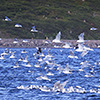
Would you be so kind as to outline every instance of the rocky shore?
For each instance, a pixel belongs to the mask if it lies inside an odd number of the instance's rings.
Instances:
[[[62,48],[63,45],[67,42],[67,43],[71,43],[71,44],[73,47],[77,45],[77,40],[62,40],[61,39],[62,43],[52,43],[52,41],[51,40],[39,39],[26,39],[25,41],[22,39],[17,39],[17,41],[13,39],[1,39],[0,42],[0,48],[33,48],[37,47],[46,48],[54,48],[54,46],[58,46],[56,47]],[[85,44],[90,47],[93,48],[98,48],[98,47],[100,44],[100,40],[86,40]]]

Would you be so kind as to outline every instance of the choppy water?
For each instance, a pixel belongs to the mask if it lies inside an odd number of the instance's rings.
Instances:
[[[74,52],[77,57],[78,55],[78,59],[74,58],[68,58],[69,52],[72,49],[51,49],[49,50],[50,54],[54,57],[50,61],[54,64],[49,65],[42,61],[38,63],[42,66],[39,68],[34,67],[39,58],[38,56],[35,60],[35,58],[33,54],[36,53],[36,49],[24,49],[26,48],[16,49],[13,48],[9,50],[12,52],[14,52],[15,58],[9,58],[11,54],[12,53],[8,53],[8,55],[4,55],[4,58],[6,59],[0,59],[0,100],[100,100],[100,63],[99,65],[100,59],[100,50],[98,49],[94,49],[94,51],[89,51],[88,54],[83,57],[79,56],[81,55],[81,52]],[[57,91],[53,91],[52,89],[57,81],[59,81],[62,83],[66,81],[67,79],[68,81],[64,88],[65,88],[66,91],[64,93]],[[58,69],[59,67],[60,69],[65,67],[68,62],[69,64],[69,68],[72,69],[72,73],[70,74],[64,74],[63,71]],[[26,67],[26,62],[20,61],[18,61],[20,58],[21,55],[23,59],[27,55],[28,55],[27,59],[31,65],[33,67]],[[79,69],[81,68],[81,64],[80,63],[85,61],[89,61],[88,62],[89,65],[87,65],[84,67],[84,71],[80,71],[79,73]],[[51,91],[42,91],[42,90],[38,88],[42,86],[46,86],[51,89],[49,90]],[[42,76],[45,75],[48,77],[48,80],[42,80],[44,79],[38,80],[39,76]],[[48,55],[48,51],[44,49],[42,50],[45,56]],[[16,68],[13,68],[14,65],[15,67],[16,61],[20,67]],[[3,49],[0,49],[0,54],[4,52],[5,50],[5,48],[1,48]],[[47,73],[50,72],[54,74],[50,76],[47,76]],[[26,50],[28,52],[26,53],[21,53],[22,50]],[[39,86],[36,88],[30,88],[30,86]],[[70,87],[71,87],[75,90],[73,91],[69,91]],[[84,76],[88,74],[92,76],[89,77],[86,77]],[[23,86],[23,88],[19,89],[20,86]],[[40,57],[43,59],[46,57]],[[84,92],[81,92],[81,90],[84,90]],[[45,61],[48,61],[49,57],[48,59]],[[80,86],[81,88],[78,87]]]

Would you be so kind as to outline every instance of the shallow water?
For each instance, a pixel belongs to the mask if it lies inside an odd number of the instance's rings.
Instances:
[[[36,53],[36,49],[32,48],[31,49],[27,48],[28,49],[23,48],[19,48],[15,49],[16,48],[11,48],[10,51],[13,52],[15,51],[14,56],[15,54],[15,58],[9,58],[11,54],[12,53],[8,53],[8,55],[4,55],[4,58],[6,59],[0,59],[0,100],[100,100],[100,65],[96,62],[100,62],[100,50],[98,49],[94,49],[94,51],[89,51],[88,54],[83,57],[81,57],[81,52],[74,52],[75,55],[78,56],[78,59],[72,58],[68,58],[69,52],[72,49],[51,49],[49,50],[50,54],[54,57],[50,60],[55,64],[53,65],[44,64],[46,63],[43,61],[38,63],[42,66],[39,68],[34,67],[38,59],[38,56],[37,59],[34,58],[33,53]],[[74,88],[76,88],[76,86],[80,86],[83,90],[84,87],[85,91],[86,92],[82,93],[76,91],[72,92],[65,92],[64,93],[56,91],[57,92],[52,91],[52,90],[48,92],[41,91],[39,88],[35,89],[37,88],[28,89],[30,88],[24,89],[19,89],[16,87],[22,86],[26,87],[30,87],[30,85],[41,86],[46,86],[52,89],[54,86],[55,82],[59,81],[62,83],[67,80],[68,80],[67,84],[65,86],[66,91],[72,86]],[[70,64],[69,68],[73,70],[71,74],[65,74],[64,75],[63,70],[57,70],[57,69],[59,66],[64,69],[64,68],[68,62]],[[46,75],[49,71],[53,73],[55,75],[53,76],[46,76],[52,81],[46,80],[37,80],[38,77],[42,75]],[[28,56],[27,60],[28,60],[32,67],[25,67],[26,63],[27,62],[18,61],[20,58],[21,55],[23,59],[27,54]],[[81,69],[81,65],[80,63],[86,61],[88,61],[88,65],[84,67],[84,71],[80,72],[79,71],[80,67]],[[44,49],[42,49],[43,52],[45,56],[48,55],[48,50]],[[86,77],[84,76],[88,73],[94,76],[92,77]],[[20,67],[16,68],[13,68],[13,66],[15,66],[16,61]],[[5,48],[1,48],[0,50],[0,54],[4,52],[5,50]],[[27,53],[22,54],[21,51],[26,49]],[[94,68],[93,73],[91,73],[91,68]],[[89,90],[93,89],[96,90],[92,92]],[[43,60],[46,57],[42,57]]]

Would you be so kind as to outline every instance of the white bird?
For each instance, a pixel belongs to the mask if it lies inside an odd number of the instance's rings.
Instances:
[[[11,19],[9,19],[6,15],[4,21],[11,21]]]
[[[75,91],[75,92],[80,93],[85,93],[87,91],[85,89],[79,86],[76,86]]]
[[[32,66],[28,61],[27,64],[23,65],[26,67],[32,67]]]
[[[37,31],[34,25],[31,30],[31,32],[38,32],[38,29]]]
[[[51,91],[49,87],[48,89],[46,86],[41,86],[38,88],[42,91],[46,92],[50,92]]]
[[[41,57],[40,56],[38,60],[39,62],[43,61]]]
[[[60,74],[63,70],[62,66],[59,65],[57,68],[57,71],[58,69]]]
[[[59,82],[61,81],[57,81],[54,85],[53,91],[61,91],[63,94],[65,92],[65,88],[64,88],[66,84],[68,81],[68,80],[62,83]]]
[[[22,51],[20,52],[22,53],[26,53],[28,52],[24,50]]]
[[[51,44],[52,42],[48,40],[43,41],[47,44]]]
[[[18,61],[23,61],[23,59],[21,55],[20,58]]]
[[[23,26],[19,24],[15,24],[15,27],[17,27],[21,28]]]
[[[93,27],[89,29],[92,31],[94,31],[98,29],[94,27]]]
[[[51,42],[60,43],[62,42],[60,40],[61,36],[61,32],[59,32],[56,36],[56,38]]]
[[[38,68],[41,67],[39,64],[38,60],[37,63],[33,66],[36,67]]]
[[[89,66],[90,65],[88,61],[85,61],[80,63],[81,65],[81,69],[80,67],[79,71],[84,71],[84,68]]]
[[[74,53],[71,49],[70,51],[70,56],[69,54],[68,58],[74,58],[78,59],[78,57],[74,55]]]
[[[54,76],[54,74],[50,72],[48,72],[47,75],[50,76]]]
[[[83,46],[84,47],[83,43],[78,43],[78,45],[76,49],[75,50],[75,51],[80,52],[84,51],[84,50]]]
[[[86,73],[85,77],[95,77],[89,73]]]
[[[80,63],[81,64],[81,68],[88,67],[90,65],[88,61],[85,61]]]
[[[66,84],[68,81],[67,79],[66,81],[60,84],[60,89],[63,94],[65,92],[65,88],[64,88]]]
[[[69,64],[67,62],[67,66],[66,64],[64,71],[63,69],[63,73],[67,74],[71,74],[72,73],[69,69]]]
[[[26,87],[22,85],[20,86],[18,86],[17,89],[21,89],[28,90],[29,89],[27,85]]]
[[[89,89],[90,93],[96,93],[98,91],[95,89],[90,89],[90,91]]]
[[[19,42],[15,40],[14,39],[13,43],[16,44]]]
[[[15,66],[12,67],[14,68],[19,68],[20,67],[16,61]]]
[[[2,54],[1,52],[1,55],[8,55],[8,54],[5,50]]]
[[[42,76],[35,78],[38,80],[45,80],[48,81],[46,80],[51,81],[51,79],[50,79],[46,76]]]
[[[83,52],[82,50],[81,57],[84,57],[89,51],[88,50],[84,50]]]
[[[100,48],[100,45],[99,45],[96,47]]]
[[[93,49],[86,46],[82,43],[78,43],[77,47],[75,51],[80,52],[87,51],[85,50],[93,51]]]
[[[28,43],[28,40],[25,39],[21,42],[25,43]]]
[[[54,85],[54,90],[55,90],[60,88],[60,81],[57,81]]]
[[[12,52],[11,56],[8,58],[15,58],[14,52]]]
[[[78,36],[79,40],[77,40],[77,42],[84,43],[84,32],[82,33]]]
[[[92,51],[94,50],[84,45],[85,40],[84,39],[84,33],[82,33],[78,36],[79,40],[77,40],[78,44],[77,49],[74,51],[80,52],[88,50]]]
[[[68,88],[67,89],[66,93],[68,93],[75,92],[75,88],[74,90],[73,86],[71,86]]]
[[[85,46],[84,45],[84,50],[87,50],[94,51],[92,48]]]
[[[23,60],[23,62],[28,62],[27,57],[28,59],[28,55],[27,54]]]
[[[72,48],[70,43],[65,43],[66,44],[61,47],[65,48]]]
[[[44,57],[45,55],[44,56],[43,51],[40,55],[40,57]]]
[[[3,57],[5,56],[1,54],[0,58],[1,60],[6,58]]]
[[[78,70],[80,71],[84,71],[82,67],[81,69]]]

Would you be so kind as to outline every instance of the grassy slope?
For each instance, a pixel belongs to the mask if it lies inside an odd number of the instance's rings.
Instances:
[[[43,39],[47,36],[51,39],[53,39],[60,30],[62,33],[62,39],[77,39],[77,37],[81,32],[85,32],[85,39],[100,39],[100,28],[99,30],[100,24],[100,0],[87,0],[84,2],[81,0],[1,0],[0,5],[0,37],[5,38],[43,38]],[[34,24],[39,31],[40,32],[32,34],[32,32],[30,32],[31,28]],[[7,22],[6,22],[2,20],[5,16],[7,16],[13,21]],[[16,28],[13,26],[17,23],[18,23],[22,25],[24,27],[20,28]],[[92,27],[96,27],[99,29],[96,31],[91,31],[88,29]],[[86,22],[83,22],[83,20],[86,20]],[[67,12],[70,11],[70,13]]]

